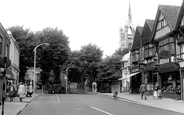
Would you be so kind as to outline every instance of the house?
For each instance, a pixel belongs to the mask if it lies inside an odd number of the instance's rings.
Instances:
[[[130,73],[130,92],[133,93],[137,93],[139,92],[139,88],[141,84],[142,80],[142,69],[139,68],[139,63],[141,59],[140,57],[141,51],[140,53],[141,49],[140,51],[141,47],[141,36],[143,27],[139,26],[138,27],[137,25],[136,30],[133,43],[132,50],[131,48],[130,65],[131,65],[129,69]]]
[[[180,10],[180,6],[160,5],[159,4],[157,12],[153,29],[153,33],[152,36],[157,47],[158,61],[159,66],[157,68],[158,73],[157,76],[156,80],[158,84],[158,85],[163,91],[163,96],[166,97],[173,98],[176,99],[174,90],[180,85],[180,71],[179,73],[180,68],[179,63],[174,60],[176,56],[177,52],[176,47],[178,47],[176,43],[177,38],[174,33],[174,31],[176,24],[178,16]]]

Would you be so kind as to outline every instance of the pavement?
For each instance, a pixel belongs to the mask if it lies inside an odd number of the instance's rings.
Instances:
[[[153,96],[147,96],[147,100],[141,99],[141,95],[139,94],[122,93],[119,93],[118,96],[118,100],[121,100],[133,103],[147,106],[161,109],[170,111],[179,113],[183,113],[184,115],[184,101],[182,100],[177,100],[166,98],[158,99],[154,99]],[[112,93],[99,93],[106,96],[107,96],[111,98],[113,98]]]
[[[25,108],[33,99],[39,95],[41,94],[33,94],[32,97],[27,97],[23,99],[23,102],[20,102],[19,97],[14,98],[14,99],[11,103],[8,97],[4,103],[4,115],[18,115],[21,111],[21,109],[22,111],[24,107]],[[2,104],[0,107],[0,115],[2,114]]]

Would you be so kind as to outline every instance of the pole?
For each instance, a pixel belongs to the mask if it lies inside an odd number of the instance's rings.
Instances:
[[[2,115],[4,115],[4,101],[5,97],[3,96],[5,96],[4,92],[5,94],[5,83],[6,69],[6,62],[7,58],[5,56],[4,58],[4,70],[2,82],[3,86],[2,87]]]
[[[35,91],[36,89],[36,80],[35,82],[36,78],[36,72],[35,74],[36,68],[36,48],[38,47],[35,47],[34,52],[34,75],[33,79],[34,79],[33,83],[34,93],[37,91]]]
[[[43,43],[39,44],[35,47],[33,51],[34,51],[34,75],[33,79],[34,79],[33,83],[34,93],[36,92],[36,51],[39,46],[44,45],[49,45],[49,43]]]
[[[68,70],[72,67],[68,67],[66,70],[66,93],[69,91],[67,90],[68,88]]]
[[[68,69],[70,68],[69,66],[66,70],[66,92],[67,94],[68,84]]]

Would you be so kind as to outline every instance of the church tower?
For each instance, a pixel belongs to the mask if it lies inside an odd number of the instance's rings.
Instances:
[[[123,52],[123,49],[128,48],[130,49],[128,50],[131,50],[133,42],[133,38],[134,38],[135,31],[134,27],[132,23],[132,16],[131,11],[130,0],[129,1],[129,6],[128,15],[128,19],[125,24],[124,26],[124,30],[121,26],[119,30],[120,34],[120,47]]]

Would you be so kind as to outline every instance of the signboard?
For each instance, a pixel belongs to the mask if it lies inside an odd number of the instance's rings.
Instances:
[[[170,51],[164,50],[162,50],[159,55],[160,59],[165,59],[169,58],[171,54],[170,55]]]
[[[184,66],[184,62],[179,62],[180,67],[183,68]]]

